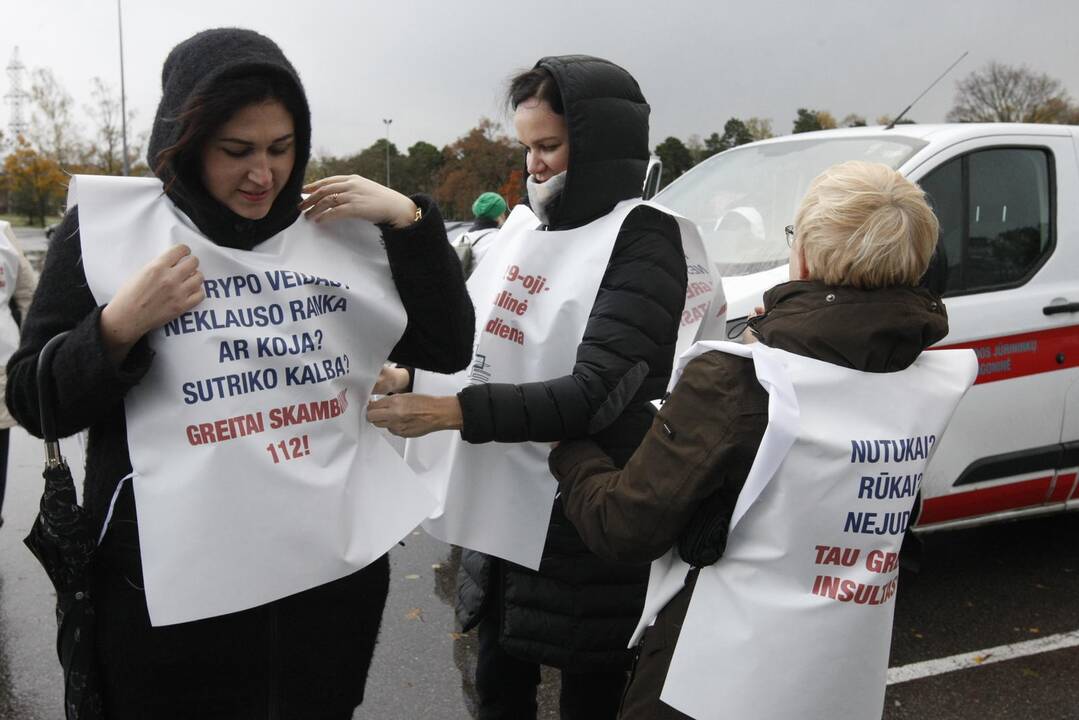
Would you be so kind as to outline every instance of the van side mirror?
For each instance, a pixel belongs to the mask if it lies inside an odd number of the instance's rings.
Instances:
[[[654,156],[650,158],[645,178],[642,189],[642,196],[644,200],[648,200],[655,196],[659,190],[662,176],[662,161]]]

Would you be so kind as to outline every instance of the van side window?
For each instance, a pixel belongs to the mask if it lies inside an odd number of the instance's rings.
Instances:
[[[930,203],[936,213],[940,227],[937,254],[930,265],[930,273],[936,276],[929,289],[942,295],[961,289],[962,274],[960,264],[963,255],[964,235],[963,217],[965,208],[962,178],[962,158],[957,158],[938,168],[921,181],[920,185],[929,197]]]
[[[946,295],[977,292],[1018,285],[1027,279],[1052,250],[1050,164],[1047,152],[1039,149],[999,148],[975,152],[950,161],[925,177],[920,184],[928,194],[941,225],[940,246],[947,268],[943,286]]]

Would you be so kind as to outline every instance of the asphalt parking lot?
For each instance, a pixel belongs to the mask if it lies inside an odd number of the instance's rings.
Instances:
[[[902,573],[896,609],[890,666],[895,667],[967,653],[975,653],[974,667],[889,686],[884,717],[899,720],[919,718],[1079,718],[1079,698],[1074,689],[1079,672],[1079,514],[1072,514],[927,536],[923,566],[919,574]],[[989,651],[1038,639],[1054,638],[1049,644],[1060,649],[997,662]]]

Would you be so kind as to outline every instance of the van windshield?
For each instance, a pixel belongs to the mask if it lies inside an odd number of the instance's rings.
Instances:
[[[846,138],[821,138],[762,144],[733,149],[706,161],[676,181],[656,196],[655,201],[696,222],[700,229],[710,257],[722,276],[751,274],[787,264],[789,251],[785,237],[784,227],[793,224],[796,210],[812,179],[826,168],[848,160],[879,162],[897,168],[928,143],[914,138],[896,136]]]

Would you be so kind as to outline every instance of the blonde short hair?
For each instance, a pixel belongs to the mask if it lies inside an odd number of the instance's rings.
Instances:
[[[795,218],[796,237],[804,252],[809,277],[833,285],[848,285],[865,289],[917,284],[926,272],[938,238],[939,225],[922,189],[885,164],[851,161],[828,168],[812,181]]]

